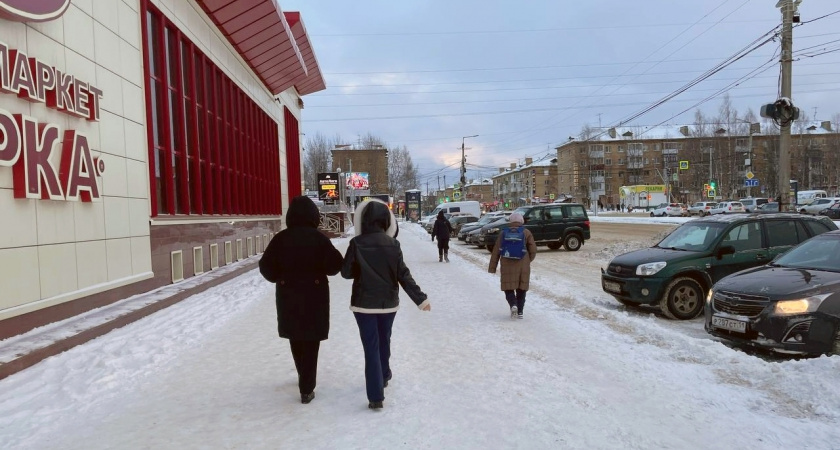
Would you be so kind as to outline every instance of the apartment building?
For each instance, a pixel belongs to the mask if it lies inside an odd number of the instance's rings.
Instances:
[[[499,168],[499,173],[491,177],[493,184],[493,198],[497,206],[504,208],[511,208],[536,203],[547,203],[560,196],[562,192],[558,183],[558,159],[554,158],[535,161],[531,158],[525,158],[524,164],[520,165],[512,162],[508,168]]]
[[[777,130],[769,123],[751,128],[746,122],[731,126],[731,132],[724,127],[715,127],[709,136],[697,136],[689,127],[617,128],[593,131],[590,136],[582,136],[557,146],[558,188],[592,207],[600,203],[605,206],[620,204],[620,186],[667,185],[673,200],[687,203],[707,198],[704,185],[715,179],[717,187],[716,198],[771,197],[778,195],[777,178],[778,138]],[[836,192],[840,174],[837,168],[840,138],[827,121],[813,124],[799,124],[795,127],[791,150],[791,178],[800,180],[800,189],[811,188]]]

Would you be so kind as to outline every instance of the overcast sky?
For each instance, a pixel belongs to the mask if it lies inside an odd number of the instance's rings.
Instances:
[[[586,125],[607,127],[621,122],[677,90],[749,46],[782,22],[775,0],[648,0],[633,2],[625,0],[545,0],[513,1],[491,0],[367,0],[356,2],[325,0],[279,0],[282,10],[301,12],[328,88],[305,97],[302,126],[306,134],[339,135],[349,144],[368,132],[385,140],[390,147],[406,145],[420,168],[421,183],[436,187],[438,174],[450,184],[457,178],[462,136],[480,135],[466,140],[468,177],[488,176],[526,156],[543,157]],[[810,117],[827,120],[840,111],[840,25],[840,14],[813,20],[840,10],[838,0],[804,0],[799,8],[802,24],[794,30],[794,102]],[[744,77],[743,82],[727,91],[740,114],[778,98],[778,39],[763,46],[679,96],[635,120],[629,125],[691,124],[697,104]],[[698,106],[706,115],[716,115],[722,93]]]

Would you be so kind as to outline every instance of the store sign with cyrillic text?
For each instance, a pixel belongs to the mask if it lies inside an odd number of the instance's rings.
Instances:
[[[63,15],[69,6],[71,0],[0,0],[0,17],[9,20],[21,22],[41,22],[53,20]]]
[[[101,197],[96,178],[104,172],[104,162],[92,156],[87,136],[73,129],[61,130],[58,125],[50,123],[39,123],[37,119],[24,114],[14,114],[0,107],[0,167],[12,167],[14,198],[21,198],[82,201],[99,201]],[[100,103],[104,93],[93,85],[61,71],[18,50],[12,49],[0,41],[0,91],[34,103],[43,103],[48,107],[88,121],[98,121],[100,117]],[[59,168],[55,166],[51,155],[62,142]]]

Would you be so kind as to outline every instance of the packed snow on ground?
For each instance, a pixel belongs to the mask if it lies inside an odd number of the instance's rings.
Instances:
[[[653,314],[637,314],[608,302],[595,275],[584,277],[568,268],[581,264],[583,252],[559,254],[564,265],[545,264],[550,256],[542,251],[536,260],[523,320],[510,320],[497,275],[487,273],[488,253],[453,244],[449,264],[437,262],[437,248],[417,224],[403,224],[399,237],[407,265],[432,302],[432,312],[420,312],[404,294],[394,327],[391,361],[394,377],[387,389],[384,410],[367,410],[362,349],[349,305],[351,281],[331,277],[332,310],[330,339],[322,344],[315,401],[301,405],[288,343],[276,336],[274,287],[253,271],[0,381],[0,449],[210,448],[564,448],[585,449],[714,448],[838,448],[840,410],[840,357],[769,361],[729,348],[707,336],[694,335]],[[333,240],[342,253],[350,240]],[[695,331],[703,325],[691,320]]]

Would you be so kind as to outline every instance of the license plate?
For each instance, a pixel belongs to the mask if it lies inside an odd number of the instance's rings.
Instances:
[[[717,328],[724,329],[737,332],[744,333],[746,332],[747,322],[736,320],[731,319],[718,316],[712,316],[712,325]]]
[[[617,293],[621,293],[621,286],[619,283],[605,280],[603,283],[604,289],[611,292]]]

